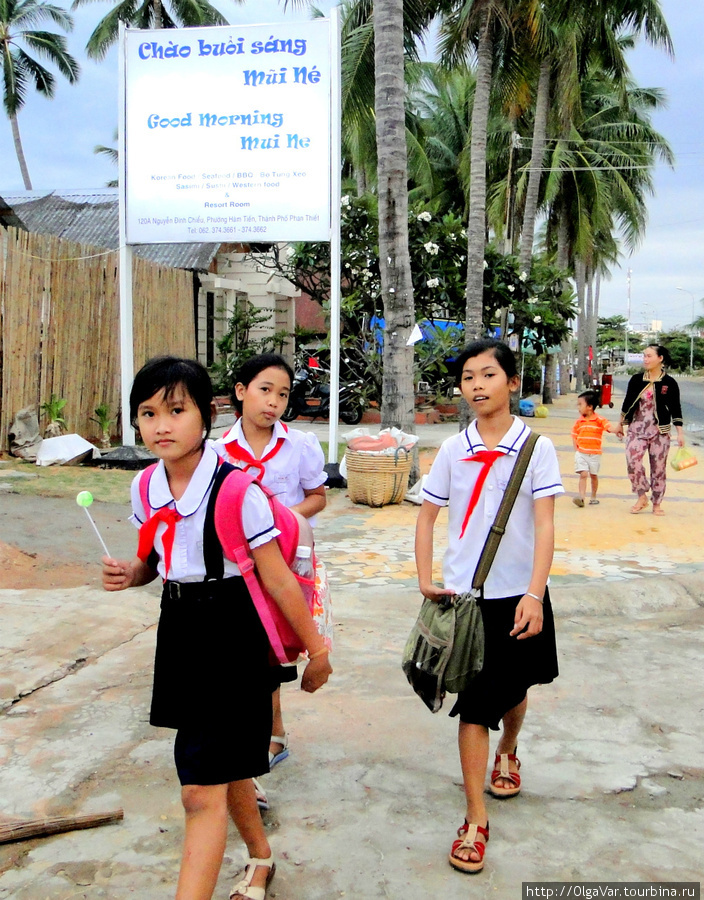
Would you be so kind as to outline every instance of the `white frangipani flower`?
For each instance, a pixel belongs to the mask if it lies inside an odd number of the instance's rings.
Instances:
[[[431,278],[427,280],[426,285],[429,288],[436,288],[438,287],[440,282],[438,278]]]
[[[542,317],[540,315],[536,315],[533,319],[533,322],[536,323],[536,324],[541,322],[542,321]]]
[[[439,251],[439,245],[432,242],[428,242],[423,245],[425,250],[431,255],[437,255]]]
[[[512,293],[515,291],[515,287],[512,285],[508,285],[508,290],[511,294]]]
[[[420,221],[427,222],[431,221],[432,217],[431,213],[427,211],[424,211],[417,215],[417,220]]]
[[[521,272],[520,277],[519,275],[521,281],[524,282],[527,280],[527,274],[524,270],[524,272]]]
[[[341,198],[341,206],[346,208],[350,207],[351,203],[349,195],[346,195]]]

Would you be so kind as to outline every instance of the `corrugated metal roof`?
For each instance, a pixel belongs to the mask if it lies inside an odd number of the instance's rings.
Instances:
[[[92,191],[74,190],[7,192],[0,191],[0,197],[30,232],[57,236],[79,243],[107,249],[117,249],[119,245],[119,224],[118,189],[104,188]],[[134,254],[163,266],[207,271],[219,248],[219,244],[186,243],[182,244],[153,244],[135,245]],[[0,204],[0,221],[7,225],[14,224],[7,220],[9,213],[3,214]]]

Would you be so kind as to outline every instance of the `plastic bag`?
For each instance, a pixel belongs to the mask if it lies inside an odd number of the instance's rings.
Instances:
[[[544,418],[548,417],[549,413],[548,408],[541,404],[535,408],[535,417]]]
[[[670,463],[672,468],[677,471],[679,471],[696,465],[698,461],[692,452],[685,447],[679,447]]]

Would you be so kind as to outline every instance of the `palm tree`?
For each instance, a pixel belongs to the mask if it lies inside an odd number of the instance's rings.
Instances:
[[[0,0],[0,47],[3,59],[3,105],[10,120],[15,148],[25,188],[31,190],[32,186],[24,154],[18,125],[17,116],[24,104],[28,88],[33,85],[38,92],[48,98],[54,97],[55,79],[51,72],[25,50],[22,45],[51,62],[70,83],[76,83],[79,73],[79,65],[67,50],[65,38],[53,32],[31,29],[45,20],[51,20],[65,31],[71,31],[73,27],[72,17],[64,10],[52,4],[35,0]]]
[[[168,10],[161,0],[119,0],[113,9],[101,19],[88,40],[86,47],[87,54],[92,58],[100,60],[104,57],[111,46],[117,41],[119,32],[119,23],[123,22],[137,28],[156,28],[193,27],[213,25],[228,25],[227,19],[206,0],[171,0]],[[93,0],[74,0],[71,8],[74,10]]]
[[[110,162],[117,166],[119,162],[119,152],[117,148],[113,146],[100,145],[96,145],[93,150],[93,154],[106,156]],[[119,179],[110,179],[105,186],[110,188],[119,187]],[[112,139],[114,143],[118,141],[118,132],[115,128]]]
[[[408,240],[407,159],[405,119],[404,45],[403,40],[403,0],[374,0],[375,90],[380,275],[385,319],[383,360],[384,364],[382,391],[382,423],[387,426],[394,425],[408,431],[414,431],[413,349],[407,342],[415,322],[413,289]]]

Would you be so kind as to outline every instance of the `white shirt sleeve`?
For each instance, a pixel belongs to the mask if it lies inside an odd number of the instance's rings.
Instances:
[[[531,488],[534,500],[564,493],[557,456],[554,446],[548,438],[541,436],[537,443],[532,461],[531,474]]]
[[[422,498],[434,504],[442,507],[448,505],[450,494],[451,473],[450,462],[450,455],[447,448],[447,441],[441,447],[425,482],[422,492]]]
[[[301,447],[299,470],[299,479],[301,487],[305,490],[313,490],[326,482],[327,474],[324,470],[325,460],[319,440],[315,434],[308,432],[304,434],[304,441]]]
[[[140,471],[135,477],[131,484],[131,495],[132,515],[127,518],[138,530],[146,519],[146,513],[143,506],[140,495],[139,484],[143,473]]]
[[[269,502],[262,490],[255,484],[250,484],[245,493],[242,505],[242,527],[251,550],[271,541],[281,533],[275,526],[273,515]]]

